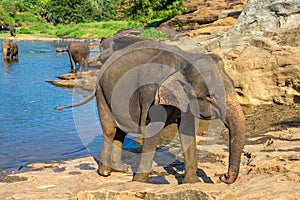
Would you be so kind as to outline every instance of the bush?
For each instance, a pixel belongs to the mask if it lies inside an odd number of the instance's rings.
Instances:
[[[18,34],[33,34],[33,32],[27,28],[21,27],[23,28],[18,29]]]
[[[167,39],[167,35],[164,33],[155,29],[156,28],[147,28],[149,29],[144,29],[141,34],[142,37],[146,38],[150,38],[160,40],[165,40]]]
[[[3,26],[6,30],[10,24],[15,24],[14,20],[10,15],[6,13],[4,9],[0,6],[0,23],[1,21]]]

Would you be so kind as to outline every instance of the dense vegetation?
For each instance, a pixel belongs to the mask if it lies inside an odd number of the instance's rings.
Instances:
[[[179,14],[187,12],[187,9],[182,6],[183,0],[0,0],[0,29],[7,29],[8,25],[13,23],[17,28],[17,34],[29,34],[42,35],[51,37],[56,36],[83,37],[104,37],[112,34],[123,28],[139,27],[144,26],[156,26],[165,21]]]

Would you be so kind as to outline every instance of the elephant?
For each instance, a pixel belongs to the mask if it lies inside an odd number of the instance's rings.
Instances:
[[[13,25],[9,25],[9,29],[11,37],[15,37],[16,36],[16,32],[15,34],[16,30],[15,27]]]
[[[142,30],[140,29],[134,28],[132,29],[123,29],[117,32],[114,36],[101,38],[99,45],[99,51],[100,49],[101,53],[99,56],[99,60],[103,63],[116,51],[120,50],[129,46],[130,45],[140,41],[145,40],[146,39],[140,36]]]
[[[76,64],[78,61],[79,65],[79,69],[80,73],[82,71],[82,67],[84,66],[86,71],[88,71],[88,63],[90,55],[90,50],[87,44],[78,41],[74,41],[67,45],[66,48],[58,48],[57,47],[56,52],[68,52],[72,70],[76,71]]]
[[[133,181],[147,182],[151,170],[156,148],[160,137],[161,130],[170,124],[176,123],[178,127],[178,132],[183,151],[185,168],[185,176],[182,183],[194,183],[199,181],[197,175],[197,155],[195,137],[195,118],[204,119],[220,118],[225,126],[229,129],[229,157],[228,172],[220,177],[221,181],[227,184],[235,182],[238,176],[241,158],[245,137],[245,122],[244,115],[235,93],[232,79],[226,72],[221,58],[214,54],[194,54],[185,52],[177,47],[149,40],[138,42],[120,51],[115,52],[105,63],[100,70],[96,87],[89,97],[82,102],[77,104],[57,107],[58,110],[80,106],[87,103],[96,97],[97,106],[104,137],[104,141],[97,172],[103,176],[109,176],[113,170],[126,171],[128,166],[123,163],[121,158],[123,144],[127,133],[140,133],[143,139],[142,152],[137,170],[133,173]]]
[[[2,48],[3,58],[6,59],[8,55],[11,60],[12,60],[14,56],[17,60],[18,58],[18,45],[12,40],[6,40],[2,42]]]

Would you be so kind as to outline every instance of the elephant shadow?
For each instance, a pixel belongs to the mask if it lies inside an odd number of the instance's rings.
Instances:
[[[183,163],[178,160],[175,161],[175,162],[169,165],[164,167],[165,171],[169,174],[174,175],[177,180],[178,184],[182,184],[183,178],[184,178],[184,174],[180,173],[177,172],[179,171],[183,171],[184,169],[184,163]],[[198,168],[197,171],[197,176],[201,178],[202,179],[204,183],[213,183],[213,182],[209,176],[204,172],[204,170]]]
[[[172,175],[177,179],[178,184],[182,184],[183,179],[185,174],[179,172],[184,170],[184,163],[178,160],[175,154],[170,152],[166,152],[166,148],[158,148],[154,160],[158,166],[162,167],[168,175]],[[138,144],[136,140],[133,136],[130,136],[125,138],[124,144],[122,152],[123,162],[128,165],[133,173],[137,170],[139,162],[142,149],[142,146]],[[100,162],[99,158],[101,153],[99,152],[100,148],[103,144],[102,138],[98,135],[90,144],[86,146],[89,150],[97,164],[101,163]],[[160,173],[152,172],[158,176],[152,176],[148,183],[157,184],[169,184],[164,175],[160,175]],[[214,183],[211,179],[203,170],[198,168],[197,171],[197,176],[201,178],[205,183]]]
[[[172,175],[177,179],[178,184],[182,184],[183,179],[185,175],[179,171],[184,171],[184,167],[185,167],[184,163],[179,161],[174,153],[169,151],[169,149],[163,146],[157,149],[154,159],[154,161],[158,166],[163,168],[168,175]],[[126,137],[124,144],[123,150],[122,155],[123,153],[123,162],[131,167],[132,172],[135,173],[138,168],[140,158],[142,150],[142,146],[139,145],[135,139],[130,137]],[[154,171],[153,174],[157,174],[157,176],[153,176],[148,183],[159,184],[169,184],[165,177]],[[197,176],[201,178],[205,183],[213,183],[213,182],[202,169],[197,169]],[[175,142],[176,144],[176,139]]]

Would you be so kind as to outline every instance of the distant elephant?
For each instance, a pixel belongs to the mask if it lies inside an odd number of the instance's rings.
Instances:
[[[9,29],[11,37],[15,37],[16,36],[16,32],[15,34],[16,30],[15,27],[13,25],[9,25]]]
[[[67,48],[58,48],[57,47],[56,52],[63,52],[67,51],[68,52],[71,65],[71,67],[75,72],[76,70],[76,64],[78,61],[79,65],[79,69],[80,73],[82,71],[82,67],[84,66],[86,71],[88,71],[88,63],[90,55],[90,50],[87,44],[83,43],[84,42],[74,41],[76,42],[72,42],[65,47]]]
[[[177,123],[185,161],[185,176],[182,183],[193,183],[199,181],[196,174],[197,168],[197,157],[195,135],[195,117],[205,119],[220,118],[229,130],[229,164],[227,174],[220,177],[221,181],[227,184],[231,184],[237,179],[239,171],[242,150],[244,146],[245,124],[244,115],[235,94],[232,80],[225,71],[223,62],[219,57],[213,54],[191,54],[183,51],[177,47],[168,45],[153,41],[141,41],[115,53],[107,60],[100,70],[96,88],[88,98],[79,104],[56,107],[60,109],[81,106],[96,97],[99,115],[104,137],[104,142],[98,169],[100,175],[107,176],[111,174],[112,169],[127,170],[127,166],[122,161],[122,146],[127,133],[141,133],[143,140],[142,152],[138,169],[134,172],[133,181],[147,182],[149,177],[155,152],[162,129],[172,123]]]
[[[140,36],[142,29],[133,28],[131,29],[124,29],[120,30],[114,35],[110,37],[105,37],[101,38],[101,40],[99,44],[99,51],[100,49],[101,53],[99,56],[99,60],[103,63],[116,51],[120,50],[129,46],[130,45],[135,43],[146,39]]]
[[[2,42],[2,48],[3,58],[6,59],[8,55],[11,60],[12,60],[14,56],[17,60],[18,58],[18,45],[12,40],[6,40]]]

